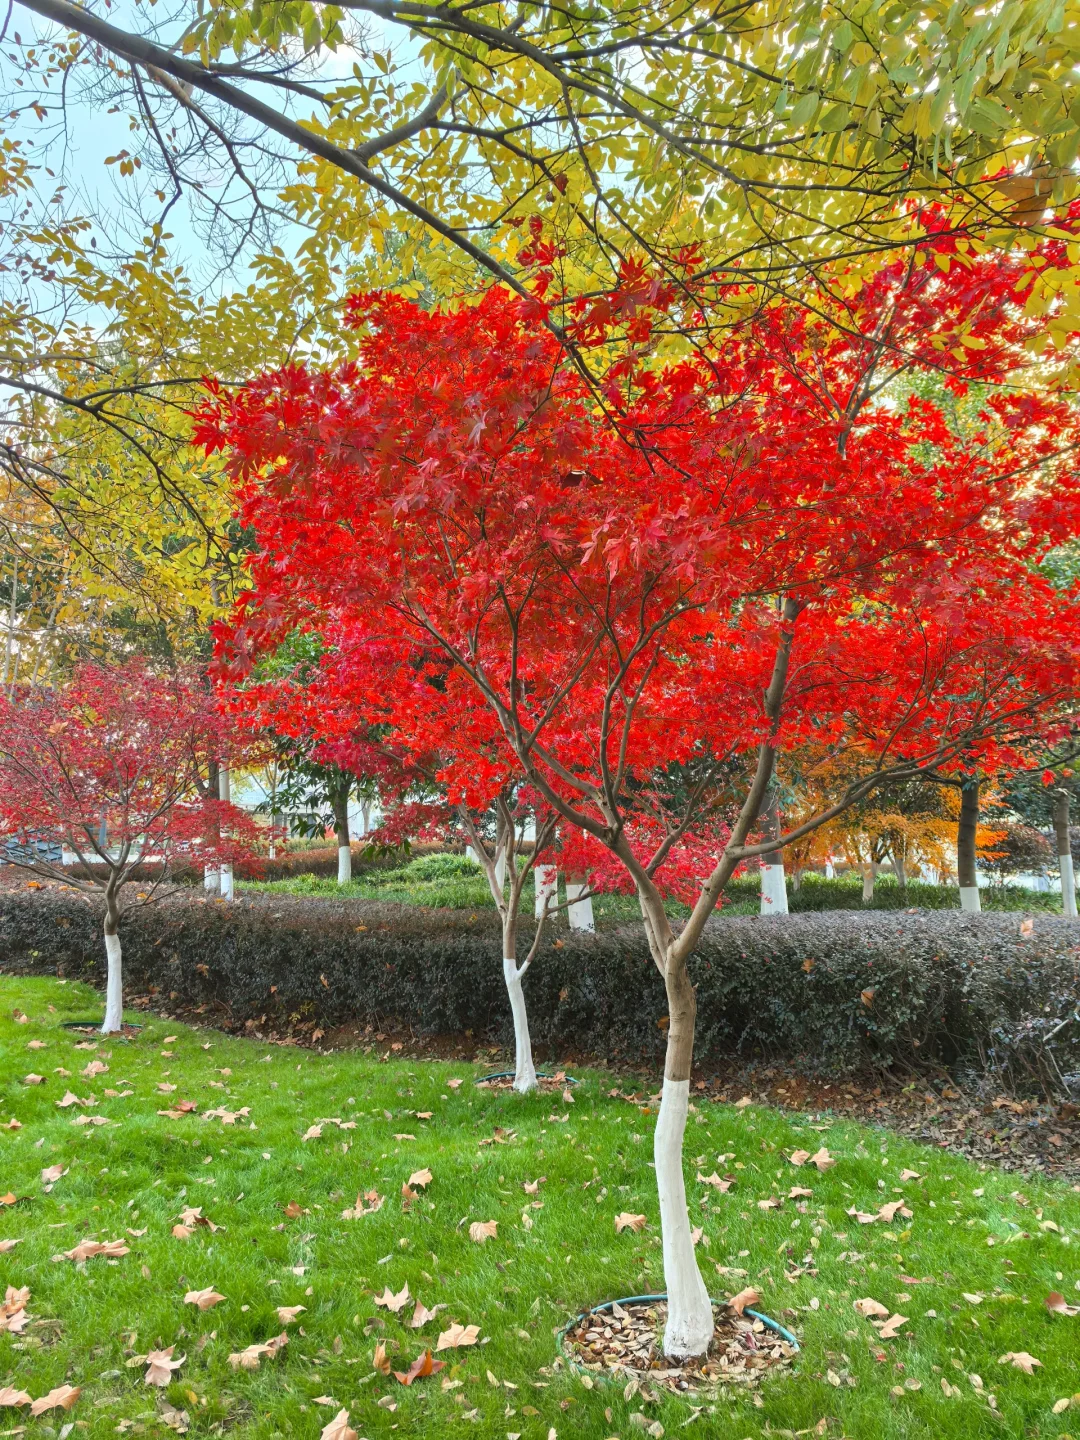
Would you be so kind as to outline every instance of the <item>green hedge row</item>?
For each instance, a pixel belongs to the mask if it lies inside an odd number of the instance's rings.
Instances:
[[[868,1068],[916,1069],[944,1065],[961,1072],[993,1073],[1016,1089],[1037,1085],[1059,1094],[1080,1090],[1080,922],[1039,915],[1031,926],[1008,914],[834,912],[765,918],[715,917],[691,964],[698,994],[697,1060],[701,1069],[733,1054],[778,1056],[834,1075]],[[419,1034],[471,1032],[506,1041],[511,1030],[494,915],[278,897],[228,906],[180,900],[130,911],[122,923],[127,994],[149,994],[155,1006],[202,1007],[228,1025],[301,1029],[364,1020],[403,1023]],[[587,937],[559,936],[545,943],[525,983],[534,1039],[556,1051],[653,1064],[663,1051],[664,990],[638,926]],[[103,981],[103,950],[98,909],[76,895],[0,892],[0,966]]]

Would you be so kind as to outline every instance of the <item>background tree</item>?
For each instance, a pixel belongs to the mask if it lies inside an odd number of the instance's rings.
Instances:
[[[215,701],[199,678],[186,673],[158,674],[137,660],[119,667],[82,666],[63,688],[20,692],[0,700],[0,829],[5,840],[4,859],[40,875],[103,895],[108,978],[103,1034],[122,1028],[122,959],[119,932],[124,890],[137,868],[148,899],[152,897],[177,864],[231,863],[236,856],[251,854],[257,835],[246,813],[198,795],[195,777],[211,756],[224,754],[226,742]],[[78,862],[78,868],[62,863],[65,850]]]

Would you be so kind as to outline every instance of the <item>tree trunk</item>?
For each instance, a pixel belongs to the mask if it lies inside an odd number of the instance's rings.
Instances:
[[[893,866],[899,889],[906,889],[907,881],[907,874],[906,863],[904,855],[901,851],[895,851],[893,855]]]
[[[760,914],[765,915],[779,915],[788,913],[788,903],[782,850],[761,856]],[[765,839],[777,839],[781,832],[779,798],[775,787],[770,787],[768,798],[762,816]]]
[[[791,880],[791,888],[793,892],[797,893],[801,888],[803,873],[802,868],[795,868],[792,873]]]
[[[338,853],[338,862],[337,885],[342,886],[349,884],[352,877],[351,852],[348,813],[348,804],[349,786],[342,785],[335,789],[332,796],[334,822]]]
[[[539,920],[545,912],[545,906],[557,904],[557,866],[540,864],[534,867],[535,896],[534,915]]]
[[[233,867],[230,861],[220,864],[220,888],[221,898],[231,902],[234,898]],[[227,766],[219,766],[218,775],[219,799],[224,803],[231,803],[230,773]]]
[[[871,860],[863,865],[862,886],[862,903],[867,906],[873,902],[878,865],[876,861]]]
[[[106,903],[106,913],[104,923],[104,933],[107,962],[106,1008],[101,1034],[121,1032],[123,1023],[123,998],[121,945],[118,933],[119,910],[114,889],[114,883],[111,879],[105,893]]]
[[[537,1078],[533,1059],[532,1048],[522,981],[524,971],[517,966],[515,940],[512,927],[504,926],[504,957],[503,961],[504,977],[512,1011],[515,1039],[515,1071],[513,1089],[520,1093],[526,1093],[537,1088]]]
[[[365,798],[361,802],[362,832],[362,836],[366,838],[370,828],[371,800]]]
[[[668,1297],[668,1314],[663,1343],[665,1355],[678,1360],[706,1354],[713,1336],[714,1322],[711,1301],[697,1265],[688,1212],[683,1167],[683,1146],[688,1108],[697,1001],[684,960],[676,964],[669,961],[665,978],[669,1015],[669,1022],[662,1098],[654,1135],[654,1155],[661,1219],[665,1284]]]
[[[1071,849],[1070,824],[1070,795],[1066,788],[1058,788],[1054,795],[1054,824],[1061,882],[1063,914],[1075,918],[1077,914],[1076,892]]]
[[[578,876],[573,877],[567,876],[566,883],[567,912],[570,929],[591,933],[595,931],[594,915],[591,896],[587,893],[589,888],[586,877]]]
[[[964,784],[961,789],[961,807],[957,830],[957,869],[961,909],[970,912],[979,912],[981,907],[976,868],[976,835],[979,812],[979,781],[973,780]]]

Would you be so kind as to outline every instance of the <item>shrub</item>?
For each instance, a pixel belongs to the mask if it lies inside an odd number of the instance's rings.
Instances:
[[[402,879],[426,882],[465,876],[475,876],[481,873],[480,867],[470,855],[442,852],[418,856],[401,869],[390,873]]]
[[[998,1084],[1060,1093],[1080,1089],[1080,923],[1041,915],[1026,936],[1016,916],[931,913],[838,912],[771,918],[722,916],[711,921],[691,967],[698,994],[697,1062],[702,1069],[732,1055],[782,1057],[807,1069],[836,1074],[868,1069],[914,1071],[945,1065],[958,1073],[992,1075]],[[425,911],[417,907],[276,897],[254,906],[181,901],[131,911],[122,925],[129,984],[161,1006],[203,1007],[223,1023],[238,1027],[306,1030],[359,1020],[405,1024],[418,1033],[472,1032],[506,1040],[511,1032],[500,963],[499,929],[494,912]],[[526,982],[535,1040],[556,1050],[651,1065],[663,1055],[664,989],[639,928],[628,926],[589,937],[558,930],[543,948]],[[100,980],[99,918],[93,906],[72,895],[0,891],[0,958],[5,967]]]

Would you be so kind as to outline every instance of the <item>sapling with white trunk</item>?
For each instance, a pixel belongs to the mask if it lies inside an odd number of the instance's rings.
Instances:
[[[961,910],[978,914],[981,910],[976,863],[980,792],[979,780],[975,777],[965,778],[960,788],[961,803],[957,826],[957,871]]]
[[[40,876],[102,896],[107,989],[102,1034],[116,1033],[123,1025],[122,921],[126,886],[137,877],[140,905],[156,899],[177,866],[220,870],[253,849],[255,828],[247,814],[206,795],[202,777],[208,758],[223,751],[223,726],[214,700],[199,676],[184,671],[159,674],[148,664],[133,660],[115,667],[83,665],[62,689],[25,689],[0,700],[0,832],[7,860]]]
[[[1053,790],[1053,818],[1061,886],[1063,915],[1075,918],[1077,914],[1076,887],[1071,845],[1070,808],[1070,791],[1062,785]]]
[[[525,1094],[538,1086],[523,986],[523,980],[537,954],[547,918],[558,906],[554,886],[546,890],[543,904],[536,916],[536,927],[530,948],[520,964],[517,958],[521,903],[530,868],[517,862],[522,840],[514,814],[512,792],[506,787],[495,796],[495,840],[490,843],[470,808],[464,803],[458,806],[459,819],[474,855],[486,877],[500,919],[504,978],[511,1009],[515,1040],[514,1091]],[[535,864],[551,846],[556,830],[556,816],[536,822],[532,859]]]

